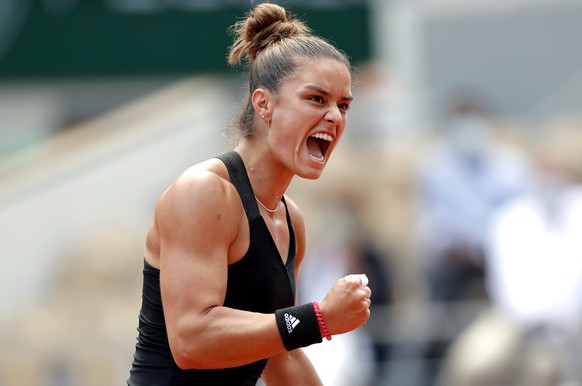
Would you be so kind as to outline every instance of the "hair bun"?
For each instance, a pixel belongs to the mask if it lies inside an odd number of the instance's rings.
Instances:
[[[257,32],[254,37],[255,55],[261,50],[273,44],[285,39],[304,34],[306,30],[304,26],[296,22],[283,22],[277,21],[272,24],[264,28]],[[251,45],[250,50],[252,49],[253,45]]]
[[[231,31],[238,35],[231,49],[229,57],[229,63],[234,64],[240,62],[245,55],[253,62],[259,52],[269,46],[285,39],[307,34],[311,32],[309,28],[302,22],[296,19],[282,7],[275,4],[267,3],[258,5],[249,12],[245,20],[241,20],[234,25]]]

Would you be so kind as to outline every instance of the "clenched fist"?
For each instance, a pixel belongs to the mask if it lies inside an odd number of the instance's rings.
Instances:
[[[338,280],[327,294],[320,305],[320,309],[329,331],[332,335],[345,333],[353,330],[361,326],[366,323],[370,316],[369,308],[371,303],[371,289],[367,286],[368,280],[365,275],[349,275]]]

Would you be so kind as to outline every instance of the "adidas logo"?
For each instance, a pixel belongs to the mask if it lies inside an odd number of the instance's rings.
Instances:
[[[287,313],[284,314],[285,321],[287,328],[288,333],[292,333],[295,328],[300,322],[301,321],[297,318]]]

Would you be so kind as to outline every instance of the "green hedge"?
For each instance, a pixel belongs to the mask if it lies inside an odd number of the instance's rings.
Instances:
[[[5,27],[0,30],[0,78],[104,76],[128,76],[200,73],[205,72],[218,73],[230,71],[225,60],[228,47],[231,43],[231,38],[226,29],[245,13],[245,8],[230,5],[205,11],[167,7],[138,12],[112,8],[113,0],[87,0],[60,3],[73,5],[51,8],[46,5],[52,2],[36,0],[4,0],[18,5],[0,7],[0,21],[4,20]],[[370,57],[370,39],[368,7],[362,2],[348,3],[341,6],[314,8],[290,8],[319,34],[332,41],[349,54],[355,63]]]

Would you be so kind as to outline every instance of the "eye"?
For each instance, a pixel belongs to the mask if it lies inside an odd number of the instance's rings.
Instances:
[[[308,99],[318,103],[323,103],[324,101],[324,100],[321,96],[313,95],[315,96],[310,96]]]
[[[350,109],[350,105],[347,103],[342,103],[338,105],[338,107],[340,110],[347,111]]]

